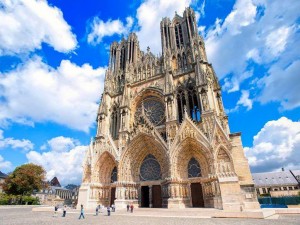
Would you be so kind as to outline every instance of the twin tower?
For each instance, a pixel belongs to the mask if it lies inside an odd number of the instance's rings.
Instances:
[[[203,207],[236,210],[255,208],[259,207],[247,159],[245,157],[241,141],[240,133],[231,133],[228,124],[228,118],[224,110],[219,82],[211,64],[207,60],[204,41],[198,32],[194,11],[190,8],[186,8],[182,17],[176,13],[173,19],[163,18],[160,24],[161,32],[162,56],[156,56],[150,52],[149,47],[146,52],[140,50],[138,39],[135,33],[130,34],[127,40],[123,39],[120,43],[112,42],[110,49],[109,67],[106,72],[104,90],[99,107],[97,117],[97,134],[87,150],[83,164],[83,179],[79,194],[78,205],[82,204],[87,208],[94,208],[98,205],[115,205],[120,208],[124,207],[128,204],[133,204],[137,207],[166,207],[170,208]]]

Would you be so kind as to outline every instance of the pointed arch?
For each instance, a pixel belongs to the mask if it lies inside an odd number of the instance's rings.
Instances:
[[[178,68],[176,56],[174,55],[172,58],[172,70],[176,71]]]
[[[230,155],[226,150],[224,147],[219,147],[219,148],[216,155],[217,166],[216,171],[217,169],[217,173],[233,173],[234,171],[234,169],[232,159]]]
[[[97,161],[94,168],[95,171],[99,171],[95,174],[94,182],[98,182],[104,184],[110,184],[111,182],[111,178],[112,172],[115,167],[117,167],[117,163],[113,156],[108,152],[106,151],[104,151],[100,156]]]
[[[172,177],[176,177],[180,179],[188,179],[188,173],[189,163],[192,158],[195,158],[196,162],[197,160],[201,169],[201,175],[202,177],[206,177],[211,173],[212,155],[209,149],[208,149],[194,138],[188,138],[184,139],[177,147],[176,145],[175,149],[171,152],[171,169]]]
[[[166,178],[169,174],[169,161],[166,149],[152,136],[144,133],[141,133],[133,139],[123,153],[120,160],[119,172],[119,176],[123,181],[132,182],[140,182],[140,169],[143,162],[146,157],[150,154],[156,159],[160,166],[161,170],[161,177],[162,179]]]

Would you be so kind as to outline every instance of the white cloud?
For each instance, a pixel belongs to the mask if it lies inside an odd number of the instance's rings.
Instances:
[[[257,134],[254,138],[252,147],[245,147],[246,156],[248,157],[250,165],[254,171],[270,171],[278,169],[282,167],[291,168],[300,167],[300,122],[295,122],[285,117],[281,117],[280,119],[267,122],[261,130]]]
[[[7,171],[12,169],[12,163],[9,161],[4,160],[4,159],[0,154],[0,171],[3,172],[4,170]]]
[[[3,134],[3,130],[0,130],[0,149],[9,148],[16,149],[20,149],[24,151],[27,151],[32,150],[34,145],[33,144],[30,140],[24,139],[21,140],[12,138],[11,137],[7,138],[4,138]]]
[[[276,30],[272,31],[266,38],[266,46],[269,50],[272,55],[276,57],[277,56],[283,51],[284,51],[286,46],[289,35],[291,32],[291,27],[281,27]]]
[[[49,148],[53,151],[60,152],[64,152],[75,147],[75,145],[79,145],[79,141],[71,138],[67,138],[62,136],[58,136],[60,137],[53,138],[50,140],[40,148],[43,150],[47,150],[45,149]]]
[[[226,113],[232,113],[237,112],[240,108],[242,106],[248,109],[247,110],[247,111],[251,110],[253,105],[253,99],[250,99],[250,94],[249,90],[242,90],[241,93],[241,95],[235,107],[231,109],[226,109]]]
[[[141,49],[145,51],[148,46],[150,46],[152,52],[156,54],[161,52],[161,41],[160,26],[160,22],[164,16],[165,17],[173,18],[176,10],[180,16],[183,12],[185,7],[189,6],[192,0],[145,0],[140,6],[137,10],[136,18],[138,19],[138,24],[140,29],[137,33],[139,40]]]
[[[130,31],[131,28],[133,24],[133,18],[131,17],[127,17],[126,19],[127,25],[123,24],[123,22],[118,19],[119,20],[109,20],[105,22],[97,17],[95,17],[92,22],[92,23],[88,25],[89,27],[90,32],[88,35],[88,43],[92,44],[96,44],[100,43],[105,36],[113,36],[114,34],[123,35],[127,35]]]
[[[41,43],[46,43],[53,47],[56,51],[63,52],[68,52],[76,48],[77,42],[75,35],[71,32],[71,28],[64,19],[61,10],[53,6],[49,6],[46,0],[6,0],[0,2],[0,48],[0,55],[11,54],[17,54],[41,48]]]
[[[88,64],[78,66],[67,60],[63,60],[58,68],[53,68],[46,64],[38,57],[34,58],[21,65],[14,70],[9,72],[0,74],[0,87],[1,91],[0,98],[0,125],[6,124],[10,121],[27,124],[30,123],[51,121],[60,124],[79,130],[88,131],[95,121],[99,98],[103,88],[103,81],[105,69],[100,67],[95,69]]]
[[[57,177],[62,185],[66,185],[70,183],[77,184],[81,184],[82,168],[82,160],[86,150],[87,146],[80,145],[80,142],[71,138],[65,137],[60,136],[47,141],[48,142],[44,144],[49,147],[48,151],[42,153],[35,151],[31,151],[26,154],[28,161],[39,165],[43,166],[47,173],[47,179],[50,180],[55,176]]]
[[[269,74],[258,81],[258,82],[263,88],[262,92],[258,99],[261,103],[266,103],[272,101],[276,101],[280,102],[282,109],[289,110],[300,106],[300,97],[299,93],[300,87],[300,59],[291,63],[288,67],[284,68],[276,64],[271,67],[268,72]]]
[[[241,90],[242,94],[238,102],[236,103],[239,105],[241,105],[247,108],[247,110],[253,109],[252,108],[253,100],[249,98],[249,91],[247,90],[242,90],[242,92]]]
[[[219,78],[227,78],[225,90],[229,92],[238,91],[240,84],[250,77],[249,70],[251,71],[252,61],[260,65],[264,65],[268,68],[272,64],[276,65],[282,70],[298,58],[297,50],[299,45],[299,28],[297,20],[299,16],[300,1],[292,0],[288,3],[293,6],[286,10],[282,10],[282,1],[278,0],[271,1],[259,0],[237,0],[232,10],[224,20],[216,19],[215,25],[207,30],[206,36],[204,35],[208,57],[214,66]],[[248,73],[248,77],[244,75]]]

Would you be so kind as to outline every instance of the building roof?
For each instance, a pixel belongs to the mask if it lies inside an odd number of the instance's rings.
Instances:
[[[299,184],[300,182],[300,170],[293,170],[291,171],[295,177],[298,181]]]
[[[291,173],[290,171],[281,171],[279,172],[273,172],[257,173],[253,173],[252,175],[255,186],[279,186],[294,185],[298,185],[298,183],[297,181]]]
[[[60,183],[57,178],[58,177],[54,177],[50,182],[51,187],[52,186],[61,187]]]
[[[8,175],[4,173],[3,174],[0,170],[0,178],[4,178],[3,179],[7,177]]]

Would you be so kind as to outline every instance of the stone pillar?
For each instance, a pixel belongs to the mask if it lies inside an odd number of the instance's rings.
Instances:
[[[152,208],[153,207],[152,200],[152,185],[150,185],[149,188],[149,207]]]

